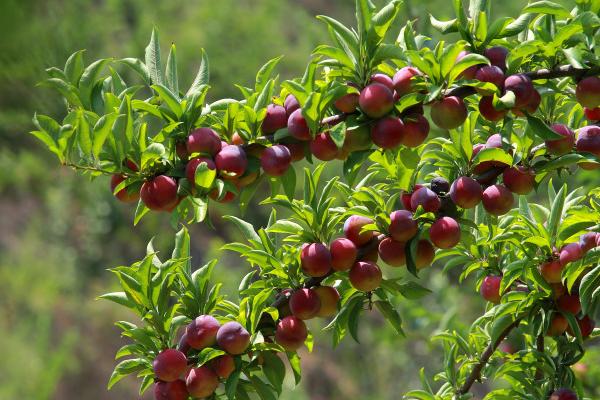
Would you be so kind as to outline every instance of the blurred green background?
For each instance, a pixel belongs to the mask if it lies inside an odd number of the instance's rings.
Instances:
[[[106,177],[92,181],[58,165],[55,159],[27,132],[32,129],[31,118],[34,112],[60,116],[63,111],[60,99],[47,89],[36,87],[48,66],[62,66],[68,55],[79,49],[86,49],[86,61],[107,57],[142,57],[153,24],[159,28],[163,50],[173,41],[177,45],[180,74],[188,85],[196,74],[201,46],[207,50],[211,65],[211,99],[238,96],[233,83],[250,84],[258,68],[267,60],[281,54],[286,55],[278,70],[284,79],[301,74],[315,44],[328,41],[327,31],[313,16],[323,13],[352,24],[354,4],[353,0],[169,0],[2,0],[0,7],[0,205],[0,355],[0,399],[138,399],[136,380],[128,378],[107,393],[106,383],[114,365],[113,354],[124,342],[113,322],[131,317],[112,304],[94,300],[96,296],[116,288],[106,268],[131,262],[143,256],[146,243],[155,235],[157,247],[168,253],[174,233],[165,214],[147,216],[137,228],[132,226],[133,209],[112,200]],[[362,318],[361,344],[348,340],[333,351],[328,334],[318,333],[314,355],[303,354],[304,379],[300,387],[293,389],[291,381],[283,399],[396,399],[405,391],[419,387],[418,372],[422,365],[430,375],[441,369],[442,350],[428,339],[439,329],[465,330],[485,306],[471,289],[460,288],[438,270],[425,273],[425,283],[435,294],[401,305],[407,337],[397,337],[376,312]],[[235,298],[237,285],[246,267],[237,256],[218,252],[224,242],[240,239],[234,228],[219,217],[225,213],[238,214],[235,206],[210,210],[215,229],[196,225],[192,229],[194,263],[200,265],[214,257],[220,257],[216,278],[225,283],[226,290]],[[427,22],[430,11],[439,19],[450,17],[451,8],[449,0],[406,0],[401,19],[414,19],[420,32],[433,35]],[[516,15],[525,1],[503,1],[499,10],[504,15]],[[251,219],[260,225],[268,215],[267,207],[259,207]],[[585,379],[599,383],[600,371],[591,364]],[[485,387],[478,387],[478,399],[485,393]],[[586,356],[598,360],[597,353]],[[333,165],[329,173],[337,174]]]

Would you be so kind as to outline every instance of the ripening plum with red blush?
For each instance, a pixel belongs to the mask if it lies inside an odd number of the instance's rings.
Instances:
[[[290,94],[288,94],[284,102],[284,107],[286,111],[287,117],[288,118],[295,111],[300,108],[300,105],[297,99],[294,95]],[[287,124],[287,118],[286,120],[286,126]]]
[[[483,191],[482,198],[483,206],[487,212],[493,215],[499,216],[507,213],[512,207],[514,200],[512,192],[502,185],[491,185]]]
[[[197,153],[204,153],[213,156],[221,150],[221,140],[217,132],[209,128],[204,127],[202,128],[198,128],[191,132],[187,139],[186,144],[187,152],[188,154]]]
[[[143,183],[140,192],[140,196],[145,205],[151,210],[160,211],[166,211],[178,204],[179,199],[177,193],[178,186],[176,181],[171,177],[164,175],[160,175]]]
[[[441,206],[441,202],[438,195],[433,192],[433,191],[426,187],[422,187],[413,193],[411,197],[411,208],[415,210],[420,206],[422,206],[425,212],[437,212]]]
[[[481,82],[486,82],[494,84],[499,90],[503,90],[505,76],[503,71],[497,66],[493,65],[488,66],[486,65],[479,68],[474,78]],[[489,91],[477,88],[477,91],[481,94],[490,94]]]
[[[400,145],[403,141],[405,134],[405,126],[401,119],[392,116],[380,119],[373,124],[371,128],[371,140],[378,146],[385,149],[393,149]]]
[[[220,326],[219,322],[213,317],[209,315],[200,315],[193,320],[186,328],[186,341],[191,348],[198,350],[213,346],[216,342],[216,336]]]
[[[584,127],[579,130],[577,137],[576,144],[576,148],[578,152],[583,152],[590,153],[600,158],[600,127],[594,125],[590,125]]]
[[[428,120],[422,114],[413,114],[402,119],[404,134],[402,135],[401,144],[411,148],[417,147],[423,143],[429,134],[430,128]]]
[[[505,91],[512,91],[515,96],[515,102],[514,106],[517,108],[522,108],[528,105],[531,99],[534,94],[535,89],[531,80],[527,75],[521,74],[515,74],[507,77],[504,82],[504,87]]]
[[[563,312],[568,312],[574,315],[578,314],[581,310],[581,304],[579,296],[574,294],[566,294],[557,299],[557,309]]]
[[[349,270],[354,264],[358,254],[358,250],[355,244],[350,239],[344,238],[339,238],[332,241],[329,246],[331,257],[331,267],[336,271],[340,271]]]
[[[507,71],[507,64],[506,62],[508,54],[508,49],[502,46],[493,46],[495,47],[488,48],[484,50],[484,56],[489,59],[491,64],[498,67],[503,71]]]
[[[328,286],[319,286],[313,289],[313,290],[317,295],[320,301],[320,308],[317,314],[318,317],[330,317],[336,314],[338,309],[338,304],[340,300],[340,295],[338,291],[334,287]]]
[[[452,248],[458,244],[460,240],[461,234],[460,226],[456,220],[448,216],[444,216],[433,223],[430,228],[429,232],[430,238],[434,245],[439,248],[446,249]]]
[[[566,264],[582,259],[584,254],[579,243],[570,243],[563,246],[560,251],[559,258],[560,263],[564,266]]]
[[[413,218],[413,213],[406,210],[395,210],[390,215],[389,235],[395,240],[401,242],[405,242],[413,238],[418,233],[418,224]]]
[[[518,108],[516,107],[511,109],[512,113],[517,116],[521,116],[521,117],[525,116],[525,112],[532,114],[536,112],[539,107],[541,103],[541,96],[538,91],[534,89],[530,98],[527,104],[522,107]]]
[[[459,75],[460,78],[467,79],[475,79],[476,74],[478,70],[481,66],[486,64],[483,64],[479,65],[474,65],[469,67],[462,71]],[[463,58],[471,53],[467,51],[463,50],[459,54],[456,59],[455,63],[457,63]]]
[[[351,216],[345,221],[343,229],[345,237],[352,241],[355,245],[359,247],[364,245],[370,241],[374,237],[375,233],[371,231],[367,231],[361,232],[363,227],[368,224],[372,224],[374,221],[367,217],[355,215]]]
[[[431,106],[431,118],[437,126],[443,129],[454,129],[463,124],[467,117],[468,113],[466,106],[462,98],[455,96],[450,96],[440,100],[434,101]]]
[[[600,106],[600,77],[595,76],[591,76],[583,79],[579,81],[576,87],[576,96],[577,100],[582,106],[590,108],[595,108]]]
[[[159,353],[153,361],[153,369],[155,377],[160,380],[166,382],[171,382],[177,380],[187,369],[187,359],[184,353],[175,349],[166,349]]]
[[[559,260],[550,260],[541,264],[539,269],[542,276],[546,282],[551,283],[560,283],[561,281],[562,271],[564,267]]]
[[[324,132],[317,135],[310,143],[310,149],[312,154],[318,159],[322,161],[329,161],[334,160],[340,151],[328,132]]]
[[[535,185],[535,174],[533,170],[524,166],[513,166],[515,167],[508,168],[503,171],[503,184],[512,192],[521,195],[525,195],[531,192]]]
[[[552,130],[563,137],[558,139],[549,139],[545,141],[546,150],[549,154],[556,155],[563,155],[569,153],[573,148],[575,144],[575,133],[567,126],[563,124],[553,124],[551,127]]]
[[[417,244],[416,254],[415,261],[416,266],[419,270],[431,265],[435,257],[435,250],[433,246],[429,241],[425,239],[421,239]]]
[[[593,248],[597,246],[596,242],[597,242],[598,238],[600,238],[600,234],[595,232],[588,232],[580,236],[579,242],[581,249],[583,253],[586,253]]]
[[[578,400],[577,395],[572,390],[565,388],[561,388],[556,390],[551,394],[549,400]]]
[[[207,366],[203,366],[191,369],[186,378],[186,386],[189,393],[192,397],[203,398],[210,396],[215,392],[219,384],[218,376]]]
[[[495,122],[500,120],[504,118],[507,113],[507,110],[498,110],[494,107],[493,102],[493,96],[482,96],[479,103],[479,112],[486,120]]]
[[[545,335],[553,337],[559,336],[565,333],[568,327],[568,321],[563,315],[559,313],[555,313],[551,321],[547,331]]]
[[[394,90],[394,85],[392,79],[392,78],[385,74],[379,73],[375,73],[377,74],[372,75],[370,79],[371,83],[379,83],[385,86],[392,91]]]
[[[352,268],[349,273],[349,278],[353,287],[359,291],[368,292],[372,291],[379,287],[382,280],[382,273],[380,268],[374,262],[364,261],[358,261]]]
[[[303,320],[313,319],[319,312],[321,305],[319,296],[312,289],[304,288],[294,291],[292,294],[289,301],[290,309],[293,315]]]
[[[222,325],[217,332],[216,338],[218,346],[229,354],[236,355],[243,354],[250,345],[250,334],[242,325],[235,321],[231,321]]]
[[[301,253],[301,268],[306,275],[313,277],[321,277],[326,275],[330,271],[332,259],[331,258],[331,254],[325,245],[318,243],[304,244]]]
[[[404,242],[397,241],[389,237],[386,237],[379,243],[378,250],[379,255],[384,262],[389,265],[393,267],[398,267],[402,266],[406,264],[406,258],[405,249],[406,243]]]
[[[600,119],[600,107],[592,108],[584,107],[584,113],[587,119],[591,121],[599,121]]]
[[[242,147],[234,145],[226,145],[215,157],[215,165],[222,175],[229,177],[238,177],[244,174],[248,165],[248,160],[246,154],[242,148]]]
[[[359,93],[348,93],[338,98],[334,103],[335,108],[340,111],[347,114],[354,113],[359,105]]]
[[[269,147],[263,151],[260,159],[261,167],[267,175],[274,176],[281,176],[287,171],[291,164],[292,160],[292,156],[288,147],[284,145],[276,145]]]
[[[401,196],[401,201],[405,210],[412,211],[416,211],[411,208],[411,206],[410,202],[412,194],[419,189],[423,187],[423,185],[419,184],[415,184],[411,192],[403,192]]]
[[[287,125],[288,131],[291,136],[299,140],[306,141],[311,140],[312,138],[307,122],[302,114],[302,110],[299,108],[291,113],[288,119]]]
[[[393,92],[387,87],[379,83],[372,83],[364,88],[359,95],[359,105],[362,111],[368,116],[372,118],[380,118],[389,113],[393,109],[394,101]]]
[[[224,354],[210,361],[210,366],[212,370],[216,373],[219,378],[227,379],[235,370],[235,361],[233,357],[228,354]]]
[[[308,331],[304,321],[294,316],[287,316],[277,323],[275,335],[275,342],[288,351],[295,351],[303,345],[308,336]]]
[[[466,209],[472,208],[481,202],[482,198],[483,190],[480,183],[469,177],[463,176],[455,180],[452,184],[450,190],[449,195],[453,202],[460,207]]]
[[[189,396],[186,385],[185,381],[179,379],[172,382],[165,382],[157,381],[154,385],[154,396],[155,400],[187,400]]]
[[[115,194],[114,191],[118,185],[122,182],[126,180],[125,176],[118,174],[114,174],[116,175],[112,175],[110,183],[111,192],[116,198],[122,202],[126,203],[130,203],[138,201],[140,197],[140,193],[132,190],[128,190],[128,188],[124,188],[120,190]]]
[[[484,278],[480,287],[480,293],[483,298],[488,301],[495,304],[499,304],[501,299],[500,287],[502,278],[501,276],[493,275],[489,275]]]
[[[266,110],[266,114],[261,126],[261,131],[266,134],[270,134],[275,132],[278,130],[286,127],[288,118],[286,110],[283,106],[278,105],[274,104],[269,104]]]
[[[420,75],[422,74],[418,69],[413,67],[408,66],[402,68],[398,71],[396,73],[393,78],[393,86],[396,93],[398,97],[402,97],[404,95],[412,92],[415,90],[413,77]]]

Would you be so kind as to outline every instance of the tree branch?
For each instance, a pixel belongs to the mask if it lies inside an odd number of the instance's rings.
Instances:
[[[499,345],[506,337],[511,331],[519,325],[521,318],[518,318],[512,323],[503,330],[498,338],[495,342],[491,342],[486,348],[482,354],[479,362],[475,366],[467,378],[464,384],[458,389],[457,394],[462,395],[467,393],[470,389],[474,382],[480,379],[482,369],[483,369]]]
[[[536,343],[536,350],[541,353],[543,353],[545,348],[545,340],[544,335],[545,334],[541,333],[537,336]],[[538,367],[536,370],[535,377],[536,380],[541,380],[543,377],[543,372],[542,368]]]

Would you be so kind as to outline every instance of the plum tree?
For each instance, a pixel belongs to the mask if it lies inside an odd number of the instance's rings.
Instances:
[[[473,384],[479,382],[485,398],[549,398],[557,387],[577,387],[579,398],[596,388],[582,386],[569,370],[584,355],[600,308],[598,259],[600,210],[595,171],[586,172],[582,181],[570,175],[600,167],[599,89],[600,57],[594,47],[600,27],[594,2],[579,1],[574,9],[550,2],[529,2],[518,16],[491,20],[490,2],[456,0],[450,20],[431,19],[431,28],[454,37],[436,42],[436,34],[422,35],[412,21],[397,27],[401,1],[391,0],[378,11],[371,1],[356,0],[356,26],[351,28],[329,17],[318,17],[326,24],[332,43],[316,46],[302,77],[279,78],[277,57],[258,70],[252,85],[236,84],[241,94],[220,100],[211,95],[207,57],[204,51],[199,72],[187,91],[179,86],[174,44],[163,68],[158,33],[154,30],[144,58],[104,59],[86,65],[80,51],[67,60],[64,68],[48,68],[48,85],[65,97],[62,121],[36,113],[33,133],[64,165],[91,176],[111,176],[111,190],[120,201],[138,201],[133,220],[168,217],[148,211],[168,211],[172,227],[179,226],[173,252],[166,257],[149,243],[146,256],[126,267],[112,268],[121,288],[100,297],[126,308],[137,320],[116,324],[129,342],[118,353],[120,360],[109,380],[109,387],[130,373],[141,377],[141,394],[154,383],[155,399],[279,397],[283,394],[286,371],[292,369],[297,380],[301,372],[298,351],[305,342],[313,350],[313,338],[303,320],[319,316],[330,318],[327,329],[336,344],[349,335],[356,339],[365,313],[378,312],[398,333],[405,332],[399,310],[411,310],[411,301],[436,291],[432,288],[453,286],[462,299],[478,289],[487,309],[468,326],[457,321],[440,334],[444,373],[423,372],[423,389],[404,396],[445,400],[473,397]],[[246,270],[234,302],[213,279],[213,271],[238,271],[223,268],[232,258],[222,256],[201,266],[193,265],[190,225],[204,221],[220,229],[225,222],[240,229],[239,242],[225,243],[221,250],[239,253]],[[436,325],[437,313],[402,312],[404,321],[419,314],[424,327]],[[228,215],[219,224],[222,203],[239,201],[241,216]],[[521,338],[509,357],[498,352],[515,334]],[[425,376],[436,375],[436,385],[428,385]],[[306,160],[301,174],[292,163]],[[298,196],[298,178],[303,178],[302,193]],[[430,122],[439,127],[430,136]],[[513,210],[514,194],[520,195]]]
[[[218,346],[229,354],[235,355],[244,354],[250,343],[250,334],[242,325],[235,321],[229,321],[221,326],[217,332],[216,339]]]

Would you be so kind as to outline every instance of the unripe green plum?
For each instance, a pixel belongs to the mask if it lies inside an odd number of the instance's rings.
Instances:
[[[310,149],[312,154],[318,159],[322,161],[330,161],[336,158],[339,152],[338,147],[332,139],[328,132],[324,132],[317,135],[310,143]]]
[[[218,376],[207,366],[203,366],[191,369],[186,378],[186,386],[189,393],[192,397],[203,398],[210,396],[215,392],[219,384]]]
[[[579,81],[576,87],[576,96],[577,100],[582,106],[590,108],[594,108],[600,106],[600,77],[595,76],[591,76],[583,79]]]
[[[250,344],[250,334],[242,325],[235,321],[231,321],[222,325],[217,332],[216,338],[218,346],[229,354],[236,355],[243,354]]]
[[[189,396],[186,385],[185,381],[179,379],[172,382],[163,382],[159,381],[154,384],[154,396],[155,400],[187,400]]]
[[[296,351],[303,345],[308,336],[308,331],[304,322],[300,319],[294,316],[289,316],[282,319],[277,325],[275,336],[275,341],[287,351]]]
[[[288,118],[287,113],[285,108],[279,105],[271,104],[267,106],[265,118],[262,122],[261,129],[262,133],[266,134],[270,134],[275,132],[286,127]]]
[[[209,128],[202,127],[204,128],[198,128],[191,132],[186,141],[186,146],[188,155],[195,153],[202,153],[213,156],[221,150],[221,140],[217,132]]]
[[[260,160],[261,166],[265,173],[270,176],[280,176],[284,175],[290,166],[292,161],[292,156],[288,147],[284,145],[276,145],[269,147],[263,151]]]
[[[380,268],[375,263],[367,261],[358,261],[352,268],[349,273],[349,278],[353,287],[359,291],[368,292],[372,291],[379,287],[382,280],[382,273]]]
[[[344,232],[344,236],[353,242],[358,247],[365,245],[367,243],[374,237],[375,233],[370,231],[361,232],[363,227],[368,224],[372,224],[374,222],[371,219],[363,216],[354,215],[351,216],[345,221],[343,230]]]
[[[302,110],[299,108],[291,113],[288,119],[287,125],[290,135],[295,138],[299,140],[306,141],[313,139],[312,138],[307,122],[302,114]]]
[[[159,353],[153,361],[153,369],[155,377],[158,379],[165,382],[172,382],[177,380],[187,369],[187,359],[184,353],[175,349],[166,349]]]
[[[417,147],[423,143],[429,134],[430,128],[428,120],[422,114],[414,114],[403,118],[403,129],[404,133],[401,137],[401,145],[412,148]]]
[[[346,238],[339,238],[332,241],[329,246],[331,257],[331,266],[336,271],[340,271],[349,270],[355,263],[358,252],[356,245],[350,240]]]
[[[374,83],[365,87],[361,92],[359,98],[359,105],[362,111],[368,116],[372,118],[380,118],[387,114],[393,109],[394,99],[392,91],[387,87],[379,83]]]
[[[499,185],[492,185],[484,190],[482,196],[482,202],[485,209],[490,214],[498,216],[502,215],[508,212],[512,207],[514,200],[513,194],[505,186]]]
[[[455,96],[450,96],[440,100],[438,100],[432,103],[431,108],[431,118],[437,126],[443,129],[454,129],[462,125],[468,116],[468,112],[465,104],[462,98]]]
[[[404,124],[401,119],[391,116],[380,119],[373,124],[371,128],[371,140],[378,146],[384,149],[392,149],[398,147],[403,142],[405,134],[405,129]]]
[[[514,166],[514,167],[505,169],[503,172],[503,183],[511,192],[522,195],[526,195],[532,191],[535,185],[535,174],[532,169],[522,166]]]
[[[413,210],[417,210],[418,206],[422,206],[425,212],[437,212],[441,206],[441,201],[438,196],[433,191],[426,187],[422,187],[413,193],[411,197],[411,207]]]
[[[213,346],[216,342],[216,335],[220,327],[219,322],[213,317],[209,315],[200,315],[189,324],[186,329],[186,340],[190,347],[197,350],[201,350],[207,347]]]
[[[417,222],[413,218],[412,212],[405,210],[398,210],[390,213],[390,218],[389,235],[395,240],[401,242],[405,242],[413,238],[417,234],[418,228]]]
[[[306,275],[313,277],[321,277],[326,275],[330,270],[332,261],[331,254],[325,245],[318,243],[313,243],[311,244],[304,244],[301,253],[301,268]]]
[[[500,287],[502,278],[501,276],[493,275],[487,275],[483,280],[480,287],[480,293],[483,298],[488,301],[495,304],[499,304],[501,299]]]
[[[438,247],[438,248],[447,249],[454,247],[459,243],[461,235],[460,227],[456,220],[446,216],[439,219],[432,224],[429,232],[430,238],[434,245]]]
[[[318,314],[321,307],[321,302],[319,296],[312,289],[304,288],[294,291],[292,294],[289,301],[290,309],[293,315],[303,320],[313,319]]]
[[[545,143],[546,149],[549,154],[556,155],[561,155],[569,153],[573,148],[575,144],[575,134],[568,126],[561,124],[555,124],[551,126],[552,130],[562,136],[564,137],[559,139],[546,140]]]
[[[453,202],[460,207],[466,209],[472,208],[481,202],[483,190],[479,182],[469,177],[463,176],[455,180],[451,186],[449,195]]]
[[[210,361],[210,366],[217,376],[221,378],[226,379],[235,371],[235,360],[231,355],[225,354],[218,357]]]
[[[313,290],[317,295],[320,301],[320,308],[316,316],[323,317],[330,317],[336,314],[338,310],[338,306],[340,299],[340,295],[338,291],[334,287],[328,286],[319,286],[313,289]]]
[[[390,266],[394,267],[398,267],[402,266],[406,264],[406,258],[405,249],[406,243],[404,242],[397,241],[389,237],[385,237],[379,244],[378,251],[381,258],[384,262]]]
[[[549,283],[561,283],[561,277],[562,271],[564,267],[561,264],[559,260],[550,260],[545,262],[540,265],[540,272],[543,278]]]

